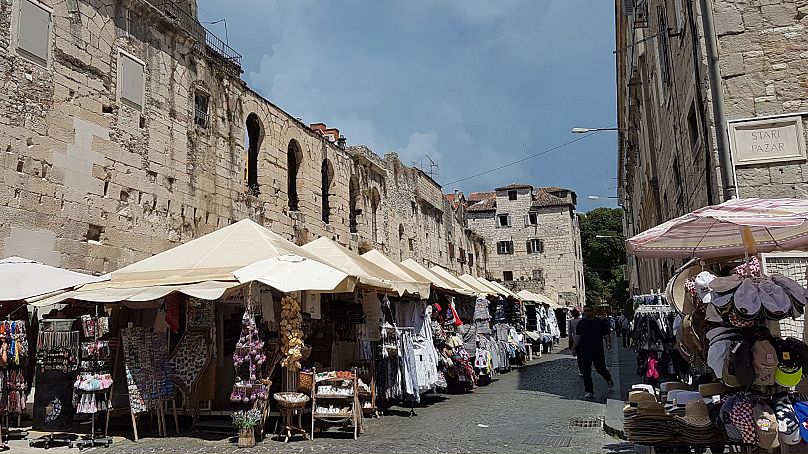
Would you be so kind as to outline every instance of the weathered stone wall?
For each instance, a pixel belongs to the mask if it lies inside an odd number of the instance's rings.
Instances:
[[[517,189],[517,200],[509,200],[507,190],[496,191],[496,209],[489,211],[469,211],[467,215],[469,227],[483,238],[489,250],[487,267],[490,277],[515,289],[526,289],[547,295],[562,304],[576,305],[584,302],[583,265],[580,244],[580,230],[571,205],[552,206],[530,209],[534,205],[531,187]],[[528,253],[526,242],[531,239],[541,239],[545,245],[542,253]],[[498,241],[513,241],[513,254],[499,254],[497,248]],[[511,225],[507,227],[498,227],[496,215],[511,215]],[[538,215],[538,225],[527,225],[526,217],[531,210]],[[512,271],[513,281],[504,281],[504,271]],[[534,279],[534,271],[540,271],[541,279]]]
[[[406,221],[409,237],[420,240],[410,255],[425,263],[443,263],[440,243],[447,229],[462,229],[463,221],[456,219],[434,230],[434,240],[422,242],[421,225],[409,217],[411,199],[424,184],[417,171],[402,165],[396,157],[358,159],[246,87],[233,65],[194,44],[193,36],[179,28],[150,3],[140,0],[90,0],[71,10],[71,2],[44,1],[53,11],[51,58],[45,69],[15,52],[11,0],[0,0],[0,112],[0,164],[0,256],[20,255],[77,270],[103,274],[249,216],[300,245],[324,235],[354,249],[378,247],[395,259],[402,255],[397,226]],[[118,99],[118,70],[120,50],[144,62],[145,102],[141,110]],[[258,120],[257,188],[247,188],[248,146],[245,142],[247,118],[254,113]],[[287,151],[291,142],[300,149],[297,177],[298,209],[289,209]],[[194,93],[209,95],[209,119],[204,128],[194,122]],[[329,223],[323,221],[322,161],[329,173]],[[351,233],[349,199],[356,196],[356,231]],[[443,210],[441,188],[432,182],[430,198]],[[389,188],[392,169],[410,183]],[[375,236],[372,206],[377,206]]]

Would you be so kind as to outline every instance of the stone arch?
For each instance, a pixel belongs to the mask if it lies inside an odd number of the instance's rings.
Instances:
[[[297,180],[299,171],[303,156],[299,143],[293,138],[289,143],[287,149],[287,186],[288,206],[290,211],[299,211],[299,198],[297,188]]]
[[[247,117],[246,122],[246,139],[245,147],[247,150],[247,158],[246,177],[248,190],[256,195],[259,193],[258,172],[258,159],[260,148],[264,135],[264,131],[263,126],[258,115],[254,113],[250,113]]]
[[[330,223],[330,212],[331,212],[329,196],[330,196],[330,189],[334,181],[334,169],[329,159],[325,158],[322,162],[321,169],[321,184],[322,206],[322,221],[326,223]]]

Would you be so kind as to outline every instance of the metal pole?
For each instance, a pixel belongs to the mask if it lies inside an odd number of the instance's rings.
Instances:
[[[719,163],[722,181],[724,185],[723,191],[724,199],[728,200],[737,197],[737,189],[729,147],[727,120],[724,109],[724,102],[716,38],[714,24],[712,4],[712,0],[700,0],[705,43],[707,55],[709,80],[712,97],[714,121],[716,126],[716,142],[718,149]]]

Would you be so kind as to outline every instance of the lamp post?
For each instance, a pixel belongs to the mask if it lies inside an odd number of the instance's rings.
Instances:
[[[571,133],[578,134],[590,133],[604,131],[619,131],[619,129],[615,127],[603,128],[591,128],[575,127],[571,129]]]
[[[588,199],[592,200],[611,199],[619,199],[619,197],[617,196],[608,196],[592,195],[588,195]]]

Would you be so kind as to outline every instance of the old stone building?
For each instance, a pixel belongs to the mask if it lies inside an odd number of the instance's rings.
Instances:
[[[722,181],[716,133],[715,106],[713,102],[701,2],[693,0],[616,0],[618,127],[620,135],[619,158],[619,189],[625,216],[626,235],[630,236],[703,206],[721,202],[731,181]],[[730,165],[739,197],[807,197],[808,187],[804,128],[808,107],[808,0],[713,0],[706,3],[712,7],[721,89],[732,161]],[[664,288],[667,279],[680,263],[669,260],[635,260],[629,258],[629,286],[635,293]]]
[[[155,0],[0,0],[0,157],[0,256],[18,255],[77,270],[103,274],[247,217],[301,244],[324,235],[356,250],[379,249],[395,259],[413,257],[425,264],[440,264],[456,272],[485,273],[485,244],[466,228],[463,214],[444,198],[440,186],[420,171],[404,166],[393,154],[380,158],[367,148],[347,148],[339,131],[322,124],[306,125],[253,91],[241,79],[241,56],[203,28],[196,19],[196,1],[159,2]],[[475,264],[451,259],[445,244],[450,237],[476,254]],[[423,223],[410,217],[416,210]]]
[[[536,188],[526,184],[512,184],[487,192],[469,194],[467,213],[469,227],[480,235],[489,247],[488,270],[492,278],[503,282],[513,290],[525,289],[546,295],[563,305],[575,306],[583,303],[585,294],[580,232],[575,207],[577,202],[575,191],[556,187]]]

